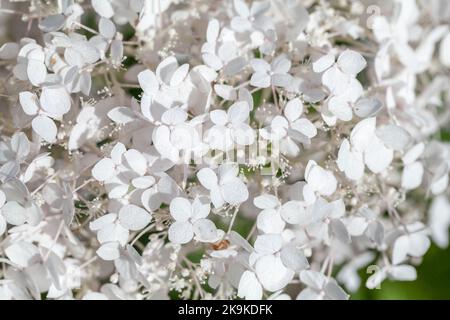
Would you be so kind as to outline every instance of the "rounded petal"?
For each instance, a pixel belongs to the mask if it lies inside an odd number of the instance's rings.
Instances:
[[[247,200],[249,195],[246,185],[237,177],[229,180],[226,184],[221,186],[221,190],[224,200],[228,203],[232,205],[236,205],[241,203]]]
[[[32,127],[33,129],[41,138],[50,143],[54,143],[56,141],[57,129],[57,128],[53,120],[46,116],[40,115],[39,115],[32,120]]]
[[[257,225],[258,229],[267,234],[272,233],[282,233],[285,227],[285,223],[281,218],[280,214],[275,210],[271,209],[266,209],[259,213],[259,214],[257,218]]]
[[[183,222],[175,221],[169,228],[168,233],[169,241],[176,244],[185,244],[192,240],[193,236],[194,236],[193,227],[189,222]]]
[[[342,71],[347,74],[351,75],[355,75],[362,71],[366,67],[367,63],[361,54],[355,51],[347,49],[340,54],[337,60],[337,64]]]
[[[195,240],[202,242],[215,242],[219,240],[218,237],[219,235],[218,230],[215,225],[211,220],[207,219],[198,219],[193,225],[193,229],[195,236]]]
[[[244,298],[247,300],[258,300],[262,299],[263,292],[262,287],[258,280],[256,276],[253,272],[246,270],[242,275],[239,282],[238,292],[237,294],[240,298]]]
[[[27,115],[36,115],[39,109],[38,103],[38,99],[36,95],[28,91],[24,91],[19,93],[19,100],[23,110]]]
[[[92,172],[92,176],[98,181],[102,181],[100,182],[106,181],[113,177],[115,172],[115,165],[113,161],[109,158],[105,158],[101,160],[93,167]]]
[[[70,109],[71,104],[71,100],[70,96],[65,88],[61,86],[52,86],[48,87],[44,87],[41,94],[40,101],[41,106],[43,110],[49,113],[50,115],[61,116],[68,112]]]
[[[192,217],[192,206],[188,199],[180,197],[175,197],[170,203],[170,212],[172,216],[176,221],[185,222]]]
[[[118,215],[119,221],[123,227],[129,230],[136,231],[142,229],[150,223],[151,219],[151,215],[145,210],[137,206],[132,204],[128,204],[121,208]]]
[[[273,292],[283,289],[293,278],[295,274],[295,272],[285,267],[282,262],[281,258],[271,255],[267,255],[262,257],[258,259],[255,265],[255,270],[256,274],[262,285],[266,290]]]

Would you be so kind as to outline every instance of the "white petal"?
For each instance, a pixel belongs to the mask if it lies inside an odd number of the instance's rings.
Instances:
[[[19,100],[22,107],[24,111],[27,115],[36,115],[39,109],[38,103],[38,99],[36,95],[28,91],[24,91],[19,93]]]
[[[191,218],[192,214],[192,208],[191,204],[188,199],[180,197],[176,197],[171,201],[170,206],[170,212],[173,218],[177,221],[184,222]]]
[[[275,73],[282,74],[286,73],[290,70],[291,66],[291,61],[284,55],[280,55],[273,60],[271,64],[271,70]]]
[[[350,136],[350,140],[352,147],[359,151],[364,151],[370,143],[375,133],[376,118],[368,118],[359,122],[353,129]]]
[[[382,270],[377,271],[367,279],[366,283],[366,287],[369,289],[373,289],[379,286],[385,279],[387,275],[384,269],[380,269]]]
[[[261,254],[272,254],[280,250],[282,246],[282,239],[281,235],[277,234],[266,234],[264,235],[259,235],[256,240],[254,244],[254,247],[257,252]]]
[[[300,271],[309,267],[309,265],[308,261],[302,251],[299,249],[294,245],[287,245],[281,250],[281,254],[280,256],[283,263],[286,267],[296,272],[300,272]]]
[[[291,122],[293,122],[299,118],[303,112],[303,103],[297,98],[290,100],[286,105],[284,111],[284,113],[287,119]]]
[[[180,85],[185,78],[189,70],[189,66],[188,64],[184,64],[178,68],[173,74],[170,81],[170,85],[172,86],[176,86]]]
[[[252,67],[255,72],[262,72],[264,73],[270,70],[271,67],[270,66],[265,60],[261,59],[253,59],[249,61]]]
[[[280,213],[282,217],[287,223],[292,224],[299,224],[306,221],[306,211],[304,206],[302,202],[298,201],[289,201],[282,205],[282,206],[280,210]]]
[[[314,62],[313,63],[312,65],[313,69],[314,72],[319,73],[324,71],[331,67],[335,61],[335,59],[334,55],[330,54],[328,54],[321,57]]]
[[[296,120],[292,125],[292,129],[297,131],[309,138],[311,138],[317,135],[317,129],[312,122],[305,118],[303,118]]]
[[[38,86],[44,82],[46,78],[47,74],[47,69],[44,63],[40,61],[32,59],[30,59],[27,66],[27,74],[30,81],[33,85]]]
[[[101,160],[93,167],[92,171],[92,175],[96,180],[100,181],[104,181],[108,180],[115,175],[115,165],[113,161],[109,158],[105,158]]]
[[[134,121],[138,118],[134,112],[131,108],[125,107],[117,107],[109,111],[107,115],[110,119],[119,124],[126,124],[130,122]]]
[[[214,87],[214,89],[217,95],[226,100],[235,100],[237,96],[236,91],[232,86],[220,84],[216,84]]]
[[[398,264],[404,260],[405,260],[408,254],[409,246],[409,238],[407,235],[403,235],[396,239],[394,243],[392,257],[392,263],[394,264]]]
[[[421,257],[427,252],[429,248],[431,243],[428,237],[419,233],[417,233],[409,235],[409,248],[408,252],[410,256],[417,257]]]
[[[205,218],[209,215],[210,211],[210,203],[208,202],[202,201],[202,199],[198,197],[192,203],[192,221],[195,221],[202,218]]]
[[[378,128],[376,131],[376,135],[382,140],[385,145],[391,149],[400,151],[405,149],[410,142],[411,138],[410,134],[404,129],[400,127],[395,125],[390,124]]]
[[[92,0],[92,6],[97,13],[102,17],[110,19],[114,14],[114,11],[112,5],[110,1],[100,0]]]
[[[9,201],[3,206],[2,211],[3,214],[6,220],[9,224],[16,225],[21,225],[25,223],[27,219],[27,212],[25,208],[18,203],[14,201]]]
[[[328,103],[328,107],[330,112],[334,114],[337,118],[343,121],[350,121],[352,118],[352,110],[349,104],[345,100],[335,96],[330,99]]]
[[[324,286],[327,281],[325,275],[320,272],[309,270],[304,270],[300,272],[300,278],[301,282],[305,283],[307,286],[313,288],[317,290],[321,290]]]
[[[116,28],[113,22],[111,20],[101,17],[99,23],[99,31],[102,36],[108,39],[112,39],[115,35],[116,31]]]
[[[147,169],[147,161],[145,157],[137,150],[133,149],[129,149],[123,154],[130,168],[140,175],[144,175],[146,173]]]
[[[235,103],[228,109],[228,116],[230,120],[233,124],[238,124],[243,122],[246,121],[249,115],[249,108],[248,104],[244,101],[240,101]]]
[[[385,170],[391,163],[393,159],[393,150],[387,148],[379,139],[375,137],[371,140],[370,144],[366,149],[364,155],[364,160],[368,168],[374,173],[379,173]]]
[[[243,57],[237,57],[231,60],[224,66],[223,71],[226,76],[232,76],[238,74],[247,64],[247,60]]]
[[[357,116],[362,118],[371,117],[375,116],[383,107],[383,105],[381,101],[376,98],[363,98],[358,100],[355,104],[354,109],[355,109],[355,113]]]
[[[255,266],[256,275],[265,289],[272,292],[283,289],[293,278],[295,273],[291,270],[286,268],[281,261],[281,259],[272,255],[262,256],[256,263]]]
[[[152,176],[142,176],[144,177],[139,177],[135,178],[132,180],[132,184],[135,188],[142,189],[146,189],[152,186],[155,182],[155,178]]]
[[[164,123],[170,125],[174,125],[182,123],[186,121],[188,117],[188,114],[182,109],[178,107],[176,108],[172,108],[163,113],[161,120]]]
[[[219,21],[216,19],[211,19],[208,24],[207,30],[207,34],[206,36],[207,42],[211,42],[212,43],[216,42],[216,41],[218,37],[220,28]]]
[[[48,117],[41,115],[36,117],[32,120],[32,127],[33,129],[41,138],[50,143],[56,142],[57,128],[53,120]]]
[[[406,166],[407,165],[410,164],[416,161],[422,154],[425,149],[425,144],[421,142],[422,143],[419,143],[414,146],[407,151],[402,158],[402,160]]]
[[[120,255],[119,248],[119,243],[117,242],[108,242],[110,243],[106,243],[99,247],[99,249],[95,252],[104,260],[110,261],[113,260],[118,259]]]
[[[114,223],[114,222],[117,218],[117,214],[113,213],[110,213],[105,215],[89,223],[89,228],[94,231],[96,231],[106,227],[109,225]]]
[[[249,195],[246,185],[238,178],[228,179],[227,183],[221,186],[221,190],[223,197],[225,201],[232,205],[236,205],[241,203],[247,200]]]
[[[60,86],[52,86],[50,87],[45,87],[42,89],[42,93],[40,98],[40,102],[42,109],[52,115],[58,116],[62,116],[70,110],[71,102],[70,96],[64,87]]]
[[[412,281],[416,280],[417,276],[417,273],[414,267],[407,265],[402,265],[398,266],[393,266],[389,272],[392,277],[396,280],[403,281]]]
[[[207,219],[198,219],[193,225],[193,229],[195,236],[195,240],[202,242],[214,242],[219,240],[218,237],[219,235],[218,230],[215,225],[211,220]]]
[[[118,217],[120,222],[122,226],[129,230],[136,231],[142,229],[150,223],[151,219],[151,215],[145,210],[133,204],[128,204],[130,205],[126,205],[120,209]]]
[[[364,166],[363,157],[362,153],[350,151],[350,145],[347,139],[344,139],[339,150],[338,155],[337,164],[340,170],[345,172],[346,177],[353,180],[359,180],[364,173]]]
[[[278,199],[276,196],[268,194],[265,194],[257,197],[255,197],[253,202],[256,207],[261,209],[265,209],[274,208],[278,206],[280,204]]]
[[[169,227],[168,234],[169,240],[173,243],[179,244],[183,244],[188,243],[192,239],[194,234],[192,225],[188,222],[182,222],[176,221]]]
[[[266,88],[270,86],[271,84],[271,79],[269,75],[267,73],[263,72],[256,72],[252,75],[250,83],[253,87]]]
[[[402,175],[402,179],[401,184],[402,188],[409,190],[419,187],[422,182],[423,172],[424,174],[424,169],[422,163],[418,162],[414,162],[410,164],[406,166],[405,165]]]
[[[218,180],[217,176],[213,170],[209,168],[202,168],[197,174],[197,176],[200,182],[206,189],[210,190],[217,186],[218,182]]]
[[[237,294],[240,298],[244,298],[247,300],[258,300],[262,299],[263,292],[262,287],[258,280],[256,276],[253,272],[246,270],[242,275],[239,282],[238,292]]]
[[[222,193],[219,187],[217,186],[215,186],[211,189],[210,194],[211,202],[212,202],[215,208],[219,208],[223,206],[225,203],[225,201],[222,195]]]
[[[23,241],[17,241],[7,247],[4,251],[9,260],[21,267],[25,267],[29,266],[30,262],[34,259],[39,256],[39,251],[37,247],[30,243]]]
[[[141,72],[138,74],[138,79],[140,86],[144,91],[145,93],[150,95],[155,94],[159,87],[159,84],[155,74],[150,70],[146,70]]]
[[[125,245],[127,243],[129,235],[129,230],[125,228],[120,224],[116,223],[112,223],[99,230],[97,234],[98,241],[102,244],[109,242],[118,242],[122,245]]]
[[[352,50],[346,49],[348,50],[346,50],[340,54],[337,60],[337,64],[342,71],[347,74],[354,75],[358,74],[360,72],[366,67],[367,63],[361,54]]]
[[[270,209],[266,209],[258,214],[257,221],[257,225],[258,229],[267,234],[275,233],[280,234],[282,233],[285,227],[285,222],[281,218],[280,214],[276,210]]]

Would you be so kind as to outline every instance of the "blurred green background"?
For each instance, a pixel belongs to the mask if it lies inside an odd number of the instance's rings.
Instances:
[[[357,300],[360,299],[368,299],[372,300],[383,299],[450,299],[450,248],[442,249],[432,245],[425,256],[421,265],[417,267],[417,280],[412,282],[384,281],[381,285],[381,289],[377,289],[369,290],[362,285],[360,289],[357,293],[351,295],[351,299]],[[364,268],[360,274],[364,282],[370,275],[365,273]]]

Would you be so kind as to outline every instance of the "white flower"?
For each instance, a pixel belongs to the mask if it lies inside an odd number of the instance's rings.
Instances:
[[[366,286],[368,289],[372,289],[376,288],[388,277],[393,280],[402,281],[414,281],[417,277],[417,273],[416,269],[412,266],[404,264],[399,265],[393,264],[392,265],[388,265],[381,268],[368,278],[366,282]]]
[[[321,167],[313,160],[309,160],[305,170],[305,179],[307,183],[303,189],[303,197],[307,203],[312,203],[315,201],[316,195],[329,196],[333,194],[336,190],[337,186],[337,181],[332,172]]]
[[[205,218],[210,214],[210,203],[202,203],[201,198],[196,198],[191,202],[187,199],[181,197],[177,197],[172,200],[170,204],[170,213],[174,220],[169,229],[169,240],[174,243],[183,244],[190,242],[195,235],[195,240],[202,242],[216,242],[224,235],[223,231],[217,229],[214,223],[210,220]]]
[[[151,221],[151,215],[145,210],[135,205],[130,204],[124,206],[120,209],[119,214],[111,213],[105,215],[93,221],[89,225],[90,229],[97,232],[97,238],[101,245],[97,251],[97,253],[103,260],[114,260],[119,258],[120,254],[119,248],[126,245],[129,235],[129,231],[137,231],[142,229]]]
[[[350,216],[345,220],[345,224],[351,236],[360,236],[364,234],[371,240],[375,242],[376,244],[381,245],[384,239],[384,228],[381,222],[377,220],[378,215],[370,209],[366,207],[362,207],[357,213]]]
[[[244,101],[240,101],[233,104],[226,112],[222,110],[215,110],[210,112],[210,118],[214,125],[205,133],[205,140],[209,145],[211,149],[215,149],[225,151],[232,149],[235,143],[240,146],[250,145],[254,142],[255,136],[253,129],[246,123],[248,120],[250,110],[248,104]]]
[[[405,166],[402,173],[402,177],[401,186],[407,190],[414,189],[420,186],[422,182],[423,177],[424,173],[424,169],[423,165],[418,159],[422,154],[425,147],[423,143],[419,143],[406,152],[402,158],[403,162]]]
[[[339,169],[344,172],[349,179],[358,180],[363,176],[365,165],[374,173],[379,173],[385,170],[389,166],[393,159],[393,149],[389,148],[385,144],[376,134],[376,118],[368,118],[359,122],[353,129],[350,135],[350,141],[344,138],[339,150],[337,162]],[[394,139],[395,135],[391,137]]]
[[[297,97],[287,103],[284,109],[284,116],[278,115],[273,118],[269,127],[263,128],[260,131],[261,136],[266,139],[273,141],[280,141],[280,150],[290,156],[295,156],[301,151],[295,142],[295,141],[299,143],[310,144],[310,139],[317,135],[317,129],[312,122],[305,117],[301,117],[303,113],[303,104]]]
[[[292,80],[292,76],[288,73],[291,67],[291,62],[285,55],[280,55],[273,59],[271,64],[262,59],[252,59],[250,63],[254,71],[250,83],[253,86],[260,88],[266,88],[272,86],[286,87],[290,84]]]
[[[392,257],[392,261],[394,264],[398,264],[402,262],[406,259],[408,255],[414,257],[422,257],[428,250],[430,246],[431,242],[426,234],[423,229],[424,225],[419,222],[412,225],[405,226],[408,230],[409,234],[402,235],[395,240],[393,247]]]
[[[44,49],[33,40],[31,42],[24,45],[20,50],[18,54],[17,61],[18,63],[14,69],[14,75],[21,80],[29,80],[34,86],[38,86],[43,83],[46,79],[47,75],[47,68],[45,64],[45,54]]]
[[[308,262],[302,252],[294,244],[290,243],[283,244],[283,237],[278,234],[268,234],[258,236],[254,244],[255,251],[249,256],[250,265],[254,267],[255,273],[259,281],[264,288],[269,291],[274,292],[283,288],[292,280],[294,273],[308,267]]]
[[[356,75],[364,69],[367,64],[364,58],[358,53],[352,50],[347,49],[340,54],[335,63],[335,56],[332,54],[328,54],[323,56],[313,63],[313,70],[318,73],[323,72],[322,77],[322,82],[333,95],[341,97],[346,101],[355,102],[362,92],[362,86],[356,78]]]
[[[217,71],[223,68],[224,73],[227,75],[234,75],[241,71],[246,66],[246,58],[238,56],[238,49],[236,45],[236,41],[229,30],[222,30],[222,34],[219,34],[220,30],[220,22],[216,19],[212,19],[208,24],[206,36],[207,42],[203,44],[201,51],[202,53],[202,58],[205,64]]]
[[[254,272],[246,270],[242,275],[239,282],[238,296],[247,300],[261,300],[263,295],[263,289]]]
[[[203,119],[201,118],[193,119],[189,122],[186,122],[188,115],[181,107],[175,107],[164,112],[161,117],[162,125],[160,125],[153,131],[152,140],[155,147],[162,157],[176,163],[181,160],[187,163],[191,160],[191,156],[199,157],[206,153],[206,146],[202,141],[200,129]]]
[[[307,288],[300,292],[301,293],[297,296],[297,300],[347,300],[349,296],[345,292],[333,279],[330,280],[322,273],[310,270],[305,270],[300,272],[300,278],[301,282],[307,285]]]
[[[152,176],[146,176],[147,168],[147,160],[140,152],[135,149],[126,150],[126,147],[121,143],[117,143],[111,151],[111,157],[105,157],[95,164],[92,170],[92,175],[97,181],[104,182],[108,190],[108,196],[111,198],[119,198],[124,196],[129,191],[129,187],[132,186],[139,189],[145,189],[154,184],[155,180]]]
[[[48,142],[52,143],[56,141],[57,127],[52,119],[59,119],[70,110],[71,102],[70,96],[64,87],[60,85],[56,86],[43,87],[39,102],[36,95],[27,91],[21,92],[19,95],[19,100],[24,112],[30,116],[36,116],[32,121],[32,127],[35,132]]]
[[[218,176],[211,168],[203,168],[196,174],[200,182],[206,189],[210,191],[210,198],[215,208],[220,208],[226,203],[233,205],[237,205],[247,200],[249,195],[246,185],[242,181],[239,177],[237,177],[239,170],[238,165],[231,163],[225,163],[220,166],[218,170]]]
[[[238,16],[233,18],[231,22],[231,26],[235,31],[240,32],[252,31],[254,29],[261,29],[270,27],[268,21],[264,15],[265,12],[269,9],[270,3],[263,1],[257,1],[253,2],[250,9],[244,1],[240,0],[234,0],[233,3]]]

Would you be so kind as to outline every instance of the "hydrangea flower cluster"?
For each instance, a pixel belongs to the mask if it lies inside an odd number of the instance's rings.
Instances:
[[[449,191],[450,149],[449,138],[450,108],[450,4],[444,0],[423,1],[213,0],[97,0],[25,1],[1,2],[0,91],[0,299],[346,299],[361,286],[381,289],[384,280],[413,281],[417,276],[416,267],[433,242],[443,248],[449,245],[450,208]],[[359,277],[367,270],[365,281]]]

